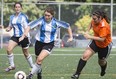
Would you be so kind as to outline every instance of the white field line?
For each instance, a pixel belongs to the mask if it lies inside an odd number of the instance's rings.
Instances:
[[[61,51],[62,52],[81,52],[82,50],[82,52],[86,50],[82,49],[72,50],[68,49],[70,50],[64,49],[63,50],[61,49],[62,50],[56,49],[52,51],[56,52],[60,51],[59,52]],[[112,52],[116,52],[116,50],[112,50]]]
[[[84,54],[68,54],[64,53],[66,54],[52,54],[50,55],[57,56],[80,56]],[[16,56],[22,55],[24,54],[13,54]],[[0,56],[3,56],[8,54],[0,54]],[[109,55],[116,56],[116,54],[111,54]],[[34,56],[36,54],[30,54]],[[94,55],[97,56],[97,54]]]
[[[51,55],[60,56],[58,55],[63,56],[79,56],[84,54],[82,53],[83,54],[78,54],[79,51],[83,52],[85,50],[64,50],[66,49],[62,50],[56,50],[58,49],[54,50],[53,50],[51,54]],[[77,52],[77,54],[72,54],[74,53],[68,54],[66,53],[62,54],[64,53],[60,53],[61,52]],[[20,55],[24,55],[22,54],[13,54],[17,56]],[[58,54],[52,54],[55,52],[59,52]],[[116,54],[112,53],[114,54],[111,53],[110,55],[116,55]],[[6,54],[0,54],[1,55],[8,55]],[[112,50],[112,51],[116,51],[116,50]],[[36,54],[32,54],[30,55],[34,55]],[[95,55],[97,55],[96,53]]]

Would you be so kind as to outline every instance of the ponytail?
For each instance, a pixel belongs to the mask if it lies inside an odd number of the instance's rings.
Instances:
[[[103,12],[101,14],[104,19],[105,19],[107,23],[110,23],[109,19],[106,14],[107,13]]]

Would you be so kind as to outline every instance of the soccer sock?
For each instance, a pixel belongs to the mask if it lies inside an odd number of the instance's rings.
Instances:
[[[14,63],[14,57],[13,53],[9,55],[7,55],[9,62],[10,66],[14,67],[15,66]]]
[[[33,67],[33,62],[32,57],[29,53],[29,57],[28,55],[27,60],[31,68]]]
[[[40,73],[39,71],[37,74],[37,79],[42,79],[42,69]]]
[[[107,67],[107,61],[106,64],[103,66],[100,65],[102,73],[103,71],[104,73]]]
[[[78,64],[77,69],[75,74],[80,74],[82,70],[86,64],[87,61],[85,61],[81,59],[80,59]]]
[[[32,71],[31,69],[31,74],[36,74],[41,72],[41,65],[36,63],[33,65]]]

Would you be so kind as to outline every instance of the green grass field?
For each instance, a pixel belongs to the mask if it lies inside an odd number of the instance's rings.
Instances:
[[[78,61],[80,58],[85,48],[84,49],[72,48],[55,48],[50,56],[46,58],[43,62],[42,66],[43,72],[42,77],[43,75],[43,79],[71,79],[70,77],[75,71]],[[100,68],[97,62],[97,55],[95,55],[92,57],[91,58],[88,62],[83,70],[81,75],[79,79],[116,79],[116,49],[113,49],[112,52],[107,60],[108,60],[108,66],[106,75],[104,77],[100,77],[99,75],[100,71]],[[4,69],[9,66],[7,57],[6,52],[6,50],[4,49],[0,49],[0,79],[14,79],[14,76],[15,72],[19,71],[20,70],[24,71],[27,75],[29,72],[29,66],[22,53],[21,48],[17,47],[14,51],[15,57],[15,61],[16,69],[13,71],[9,72],[5,72]],[[33,56],[33,60],[35,61],[34,51],[33,47],[30,47],[30,51]],[[33,79],[38,79],[35,77],[37,76],[33,77]]]

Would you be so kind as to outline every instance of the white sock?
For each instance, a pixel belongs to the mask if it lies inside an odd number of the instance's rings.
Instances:
[[[9,62],[10,66],[14,67],[15,66],[14,63],[14,54],[13,53],[9,55],[7,55]]]
[[[33,62],[32,57],[29,53],[29,57],[28,55],[27,60],[31,68],[33,67]]]
[[[41,65],[40,65],[36,63],[33,65],[32,71],[31,69],[31,74],[38,74],[36,73],[41,72]]]

